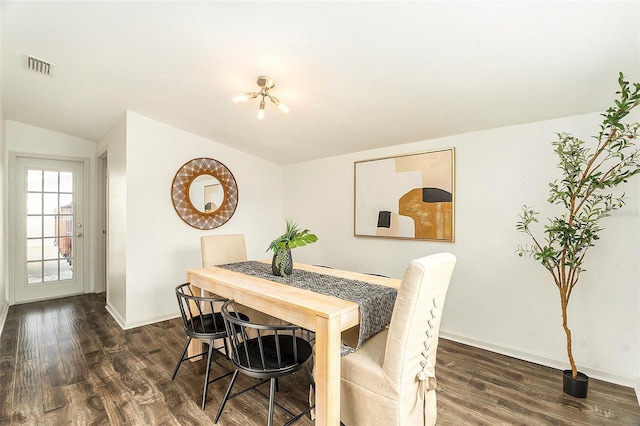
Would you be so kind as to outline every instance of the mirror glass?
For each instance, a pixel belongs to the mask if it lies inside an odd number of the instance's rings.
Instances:
[[[219,209],[223,202],[224,198],[224,190],[220,182],[214,177],[208,174],[198,175],[191,183],[189,190],[189,197],[192,204],[197,210],[203,213],[212,213]]]

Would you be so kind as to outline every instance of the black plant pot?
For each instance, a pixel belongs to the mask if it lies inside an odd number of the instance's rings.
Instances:
[[[581,398],[585,398],[587,395],[588,385],[589,379],[587,375],[578,371],[576,380],[572,376],[572,370],[563,370],[563,391],[567,394],[574,397]]]
[[[272,264],[272,273],[277,276],[288,276],[292,274],[293,268],[293,264],[291,251],[288,247],[284,249],[279,249],[277,253],[273,255]]]

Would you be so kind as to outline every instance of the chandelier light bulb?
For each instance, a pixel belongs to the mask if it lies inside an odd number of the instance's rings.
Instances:
[[[265,101],[264,99],[265,95],[263,95],[261,100],[257,118],[260,120],[264,119],[264,113]]]
[[[233,98],[233,102],[235,103],[246,102],[249,98],[250,97],[246,94],[242,95],[236,96]]]

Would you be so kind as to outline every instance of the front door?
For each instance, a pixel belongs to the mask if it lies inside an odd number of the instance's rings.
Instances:
[[[17,156],[15,164],[11,242],[11,283],[13,291],[13,301],[17,303],[68,296],[84,292],[83,273],[83,244],[84,240],[83,193],[83,170],[84,166],[83,162],[37,159]]]

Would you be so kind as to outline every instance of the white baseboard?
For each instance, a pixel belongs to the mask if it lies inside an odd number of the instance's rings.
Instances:
[[[171,313],[160,316],[148,319],[140,319],[131,321],[127,321],[123,329],[127,330],[129,329],[138,327],[155,323],[176,318],[181,315],[178,313]]]
[[[176,318],[181,315],[178,313],[171,313],[162,315],[157,317],[141,319],[131,321],[127,321],[111,306],[108,303],[105,307],[114,319],[123,330],[126,330],[138,327],[155,323]]]
[[[125,329],[125,322],[124,320],[117,311],[112,306],[107,303],[108,304],[104,307],[107,311],[114,319],[122,329]]]
[[[527,352],[522,351],[516,348],[494,344],[477,340],[470,337],[448,333],[441,331],[440,336],[441,338],[457,342],[526,361],[562,370],[566,369],[568,363],[566,359],[556,359],[544,355]],[[640,404],[640,377],[630,376],[626,376],[604,370],[581,367],[580,371],[595,379],[601,380],[635,389]]]
[[[0,313],[0,335],[1,337],[2,333],[6,320],[8,313],[9,306],[10,305],[6,304]]]

